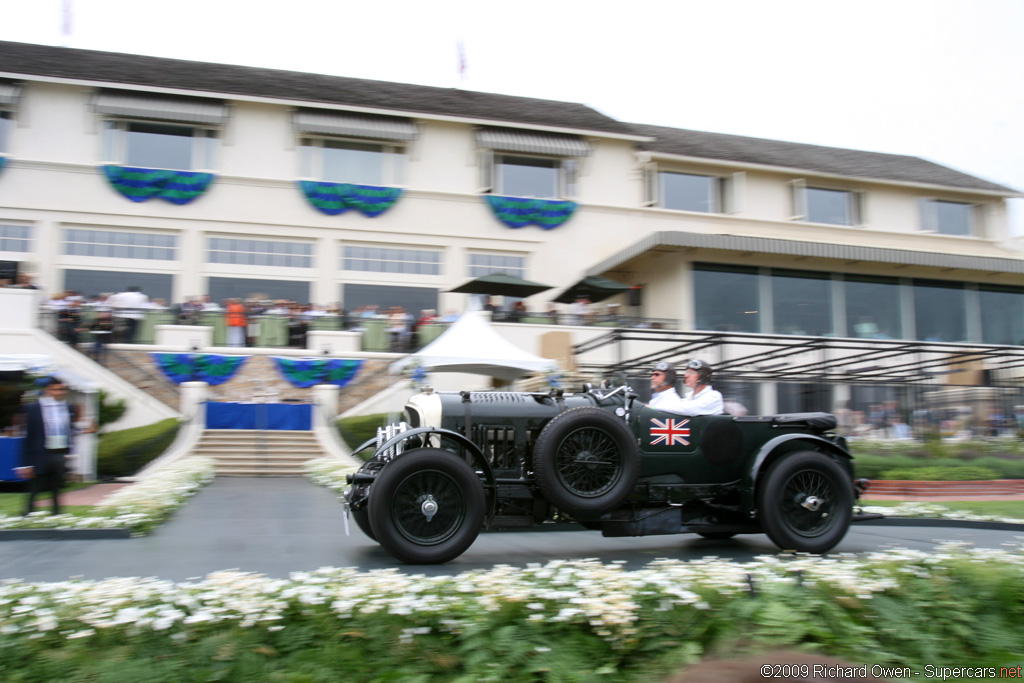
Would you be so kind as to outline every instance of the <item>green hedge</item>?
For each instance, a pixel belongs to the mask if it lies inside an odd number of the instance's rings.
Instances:
[[[885,480],[950,481],[966,481],[991,480],[1001,478],[994,470],[983,467],[927,467],[884,470],[879,478]]]
[[[883,479],[890,478],[886,473],[892,470],[912,471],[931,468],[954,469],[979,469],[988,470],[992,473],[989,479],[1024,479],[1024,458],[991,456],[965,459],[949,458],[936,458],[899,454],[855,454],[853,463],[855,476],[871,479]],[[922,479],[923,477],[913,476],[906,479]],[[950,479],[959,480],[961,476],[954,476]]]
[[[353,449],[376,436],[377,428],[388,424],[390,420],[388,413],[383,413],[339,419],[337,423],[339,433],[346,444]],[[373,454],[364,452],[358,455],[365,457]]]
[[[179,421],[173,417],[150,425],[100,434],[97,455],[97,473],[100,478],[129,476],[134,474],[165,451],[175,439],[179,426]]]

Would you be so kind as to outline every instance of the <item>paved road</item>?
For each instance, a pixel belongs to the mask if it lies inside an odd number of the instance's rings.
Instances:
[[[656,558],[692,559],[712,555],[746,561],[759,554],[774,554],[778,549],[763,535],[742,536],[723,542],[708,541],[692,535],[633,538],[605,538],[593,531],[541,531],[484,533],[462,557],[444,566],[409,566],[398,563],[350,523],[350,536],[344,536],[342,507],[335,494],[302,478],[218,478],[194,497],[171,519],[148,537],[132,539],[86,540],[22,540],[0,542],[0,579],[56,581],[78,576],[94,580],[117,576],[149,576],[176,581],[200,578],[216,570],[235,569],[284,578],[294,571],[312,570],[323,566],[356,567],[365,570],[398,566],[408,573],[451,574],[501,563],[516,565],[542,563],[555,558],[597,558],[605,562],[625,561],[628,568],[638,568]],[[1006,542],[1024,542],[1024,530],[855,525],[835,552],[863,553],[891,546],[928,550],[943,540],[968,541],[980,547],[997,547]]]

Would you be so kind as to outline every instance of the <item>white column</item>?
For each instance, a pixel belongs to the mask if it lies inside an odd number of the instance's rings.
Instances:
[[[179,385],[180,406],[179,410],[184,415],[186,420],[190,420],[188,427],[193,428],[204,429],[206,424],[206,402],[208,394],[208,383],[199,381],[185,382]]]

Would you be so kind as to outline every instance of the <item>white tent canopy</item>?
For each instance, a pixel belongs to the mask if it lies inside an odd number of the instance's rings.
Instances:
[[[397,361],[390,366],[391,373],[397,374],[410,365],[418,365],[429,371],[438,372],[457,372],[487,375],[509,381],[529,373],[556,370],[558,366],[556,361],[540,357],[519,348],[504,338],[493,329],[480,312],[466,312],[440,336],[421,350]]]

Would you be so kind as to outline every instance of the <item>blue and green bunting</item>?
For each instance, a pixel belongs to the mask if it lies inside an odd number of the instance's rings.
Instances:
[[[577,203],[571,201],[551,200],[485,195],[486,200],[490,206],[496,218],[508,227],[515,228],[520,228],[530,224],[534,224],[546,230],[553,229],[561,225],[571,217],[577,207]]]
[[[329,215],[337,215],[352,209],[356,209],[368,217],[375,217],[386,211],[397,202],[402,193],[402,188],[382,187],[313,181],[299,181],[299,185],[307,200],[318,210]]]
[[[320,384],[333,384],[343,388],[357,375],[364,361],[360,359],[341,359],[307,358],[300,359],[281,357],[272,357],[281,375],[294,386],[301,388],[305,388]]]
[[[212,354],[171,353],[150,353],[157,366],[171,382],[178,384],[189,381],[203,381],[213,386],[227,382],[238,372],[249,356],[231,356]]]
[[[102,168],[108,180],[117,191],[134,202],[143,202],[155,196],[175,204],[181,205],[189,203],[204,193],[214,178],[214,174],[208,173],[126,167],[113,165],[107,165]]]

